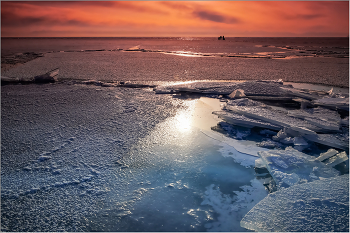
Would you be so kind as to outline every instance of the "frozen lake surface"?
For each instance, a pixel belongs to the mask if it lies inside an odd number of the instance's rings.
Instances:
[[[332,210],[333,202],[342,208],[338,211],[322,211],[322,218],[339,219],[336,228],[329,221],[321,227],[326,230],[337,229],[348,231],[348,186],[343,184],[348,179],[349,129],[349,89],[348,38],[227,38],[224,42],[213,38],[7,38],[2,41],[1,133],[1,231],[217,231],[278,230],[280,226],[266,225],[263,209],[268,205],[269,213],[278,215],[279,209],[300,210],[303,203],[318,207],[298,212],[300,218],[291,218],[289,226],[303,227],[304,221],[311,221],[308,229],[318,229],[319,220],[305,216],[319,216],[312,211],[322,206]],[[317,201],[312,199],[284,201],[291,192],[295,199],[306,196],[308,188],[324,195]],[[339,198],[332,194],[331,186],[339,180],[343,183],[337,188],[345,195]],[[270,205],[272,199],[278,201],[282,205]],[[44,80],[55,83],[36,85]],[[242,80],[261,80],[248,83]]]
[[[228,38],[224,41],[220,41],[215,38],[19,38],[3,38],[1,42],[2,60],[2,66],[20,63],[37,58],[23,65],[2,72],[2,76],[22,78],[26,78],[45,73],[56,68],[60,68],[60,80],[87,80],[92,79],[108,81],[177,81],[200,80],[268,80],[281,79],[292,82],[313,83],[345,87],[349,87],[349,57],[348,38]]]
[[[207,231],[245,231],[239,225],[239,221],[250,208],[268,194],[262,184],[255,179],[253,166],[255,158],[250,160],[251,155],[244,157],[233,148],[224,143],[206,136],[202,131],[210,130],[218,121],[211,112],[220,108],[220,100],[207,98],[193,99],[176,98],[166,95],[157,95],[150,89],[114,88],[104,88],[93,86],[56,84],[58,85],[10,85],[2,87],[2,158],[1,162],[2,212],[2,230],[7,231]]]

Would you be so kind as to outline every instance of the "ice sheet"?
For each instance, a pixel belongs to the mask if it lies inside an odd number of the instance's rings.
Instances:
[[[284,150],[273,150],[257,152],[259,156],[266,165],[266,166],[276,183],[277,189],[278,190],[292,186],[298,184],[309,182],[320,179],[333,177],[339,175],[339,172],[331,167],[326,165],[319,161],[315,161],[314,157],[308,155],[292,148],[287,148]]]
[[[349,141],[346,141],[346,138],[341,134],[319,134],[315,135],[305,135],[305,137],[307,140],[315,142],[321,144],[340,149],[344,150],[348,150],[349,148]]]
[[[257,119],[268,122],[272,124],[278,125],[284,127],[304,127],[310,130],[317,132],[324,132],[325,130],[319,127],[313,125],[304,120],[288,116],[285,112],[271,109],[272,108],[257,106],[249,106],[251,107],[239,106],[241,107],[227,105],[226,108],[231,111],[235,113],[244,115],[252,118]]]
[[[242,141],[226,137],[223,135],[214,131],[205,130],[201,130],[203,134],[204,134],[213,139],[224,143],[232,147],[239,152],[244,154],[253,156],[258,157],[258,152],[261,151],[266,150],[266,149],[256,146],[255,142],[246,141]]]
[[[281,88],[283,85],[277,82],[248,81],[246,82],[240,82],[232,83],[234,82],[222,83],[214,83],[216,82],[211,83],[205,82],[194,82],[189,84],[185,84],[170,86],[166,87],[167,90],[171,90],[174,92],[180,92],[180,91],[197,93],[208,94],[228,95],[235,91],[239,89],[243,90],[245,95],[250,96],[286,96],[288,92]],[[158,89],[156,87],[156,92]]]
[[[231,124],[239,126],[248,127],[246,128],[260,127],[268,129],[278,130],[281,129],[281,126],[275,125],[270,123],[255,119],[247,117],[243,115],[225,111],[216,111],[212,113],[216,115],[217,115],[222,119],[228,123]]]
[[[300,97],[307,100],[317,100],[319,98],[318,95],[312,94],[308,92],[305,92],[305,91],[294,88],[288,88],[282,87],[282,89],[286,91],[287,93],[288,91],[288,95],[293,96]]]
[[[259,232],[267,231],[268,232],[349,232],[349,175],[340,176],[293,186],[289,188],[278,191],[269,195],[255,206],[245,215],[240,224],[243,228]]]
[[[288,111],[288,115],[291,116],[297,117],[305,120],[312,124],[317,126],[321,128],[327,129],[333,131],[339,131],[340,123],[341,119],[339,114],[335,111],[319,107],[317,108],[308,109],[300,110],[294,110]]]
[[[288,111],[288,115],[298,117],[304,119],[307,117],[310,118],[316,118],[325,120],[329,120],[340,123],[341,118],[338,112],[333,110],[327,109],[322,107],[318,107],[316,108],[312,108],[300,110],[292,110]]]
[[[349,110],[349,98],[323,98],[321,99],[313,100],[314,104],[322,106],[330,107],[335,108],[335,107],[338,108],[346,110]]]

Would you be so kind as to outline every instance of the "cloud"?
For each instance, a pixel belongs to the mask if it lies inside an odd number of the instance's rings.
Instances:
[[[50,26],[59,25],[80,26],[87,26],[89,25],[85,22],[80,20],[72,19],[55,18],[50,16],[21,16],[11,12],[7,11],[3,11],[2,13],[1,11],[1,26],[4,27],[23,27],[36,26],[43,25]]]
[[[198,10],[200,11],[194,11],[193,14],[196,17],[205,20],[207,20],[220,23],[238,23],[241,21],[237,18],[233,17],[229,17],[218,14],[220,13],[211,12],[203,10]]]
[[[284,18],[288,20],[294,20],[298,19],[307,20],[311,20],[324,17],[326,16],[322,14],[297,14],[295,15],[283,15]]]
[[[116,2],[110,1],[83,1],[85,2],[79,1],[25,1],[21,2],[2,2],[3,6],[15,6],[24,5],[29,6],[27,5],[46,7],[60,7],[85,6],[94,6],[109,7],[114,6]]]
[[[166,1],[162,2],[158,2],[161,4],[171,9],[172,10],[176,9],[177,10],[192,10],[192,7],[189,7],[189,6],[188,2],[185,2],[185,4],[179,2],[175,2]]]

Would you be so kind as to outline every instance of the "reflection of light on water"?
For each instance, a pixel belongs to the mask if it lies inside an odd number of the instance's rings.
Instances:
[[[186,106],[187,104],[188,109],[178,112],[176,116],[174,118],[174,124],[175,130],[176,130],[181,133],[189,132],[191,129],[193,125],[193,112],[195,108],[195,103],[196,105],[197,100],[194,100],[190,101],[186,101]]]
[[[201,54],[188,51],[170,51],[172,52],[167,52],[164,54],[175,55],[179,56],[192,57],[203,57],[203,55]]]
[[[191,128],[191,124],[192,120],[190,115],[189,117],[187,112],[181,112],[181,113],[177,115],[175,121],[176,119],[176,129],[181,132],[185,132],[190,130]]]
[[[177,81],[177,82],[170,84],[168,84],[168,86],[179,85],[184,84],[188,84],[198,82],[200,81],[181,81],[183,82]]]

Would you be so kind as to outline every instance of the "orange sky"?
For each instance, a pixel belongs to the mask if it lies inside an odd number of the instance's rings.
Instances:
[[[7,2],[1,1],[1,37],[98,37],[153,36],[157,37],[176,36],[213,36],[224,35],[228,37],[246,37],[255,36],[259,37],[290,36],[349,36],[349,1],[334,2],[314,1],[293,1],[289,2],[283,1],[273,1],[269,2],[261,1],[163,1],[120,1],[102,2],[82,1],[32,2],[28,1],[20,2]]]

